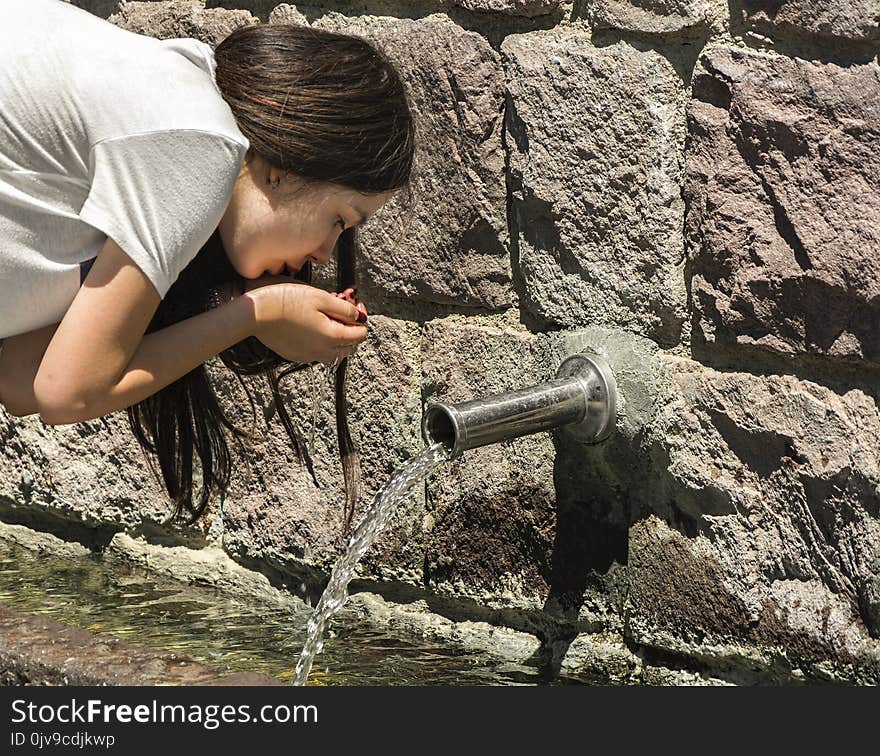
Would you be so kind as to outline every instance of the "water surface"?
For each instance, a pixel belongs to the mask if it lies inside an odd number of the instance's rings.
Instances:
[[[40,555],[0,539],[0,603],[19,611],[43,615],[99,634],[113,634],[133,644],[179,653],[223,672],[260,672],[290,683],[305,640],[309,610],[295,613],[288,609],[254,607],[213,589],[184,586],[123,563],[104,561],[100,555],[92,554],[74,558]],[[512,685],[557,684],[588,682],[569,678],[543,679],[535,667],[498,661],[490,656],[378,631],[345,618],[333,622],[322,651],[309,677],[309,685],[390,685],[477,684]]]

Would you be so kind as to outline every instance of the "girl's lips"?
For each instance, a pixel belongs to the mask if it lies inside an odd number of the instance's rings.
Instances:
[[[280,267],[277,271],[273,271],[268,269],[263,272],[267,275],[274,276],[292,276],[296,275],[296,270],[291,268],[285,264]]]

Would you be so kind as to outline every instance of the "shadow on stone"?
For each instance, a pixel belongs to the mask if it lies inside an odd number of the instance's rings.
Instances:
[[[820,34],[813,31],[805,25],[796,25],[778,18],[780,8],[786,4],[782,2],[769,3],[763,0],[728,0],[731,33],[757,49],[771,49],[788,56],[846,66],[869,64],[880,51],[880,33],[873,38],[861,39]],[[825,9],[826,3],[815,3],[817,10]]]
[[[697,60],[711,34],[709,28],[697,26],[669,36],[663,35],[652,35],[613,29],[603,29],[594,31],[592,40],[594,45],[599,48],[613,45],[622,41],[641,51],[653,51],[663,56],[672,66],[684,87],[689,87]]]
[[[618,575],[612,568],[616,565],[625,567],[628,561],[628,525],[624,516],[610,508],[598,490],[601,484],[588,475],[582,475],[582,450],[553,435],[555,449],[554,482],[557,495],[556,525],[550,560],[547,596],[543,610],[560,623],[553,634],[541,637],[542,645],[534,660],[545,675],[557,676],[568,647],[581,630],[578,626],[582,608],[588,593],[600,594],[616,604],[620,602]]]
[[[13,501],[0,494],[0,521],[10,524],[26,526],[34,530],[50,533],[63,540],[77,542],[92,550],[101,550],[109,544],[115,534],[122,529],[104,524],[91,524],[70,520],[56,513],[47,506],[40,504],[30,506]]]

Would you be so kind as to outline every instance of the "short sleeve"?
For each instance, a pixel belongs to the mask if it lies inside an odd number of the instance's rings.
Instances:
[[[90,155],[91,188],[79,214],[81,220],[98,229],[114,240],[142,270],[163,298],[181,272],[195,256],[217,227],[228,205],[244,156],[245,147],[223,135],[194,129],[175,129],[152,132],[102,140],[93,146]]]

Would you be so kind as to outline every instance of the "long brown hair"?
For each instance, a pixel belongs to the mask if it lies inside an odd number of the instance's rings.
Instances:
[[[364,38],[304,26],[272,23],[239,27],[215,47],[216,83],[253,150],[278,169],[297,175],[299,187],[332,183],[367,194],[409,189],[415,146],[415,126],[403,81],[387,56]],[[158,392],[128,409],[129,424],[140,445],[158,460],[165,486],[175,506],[173,520],[188,514],[188,525],[202,517],[215,490],[226,493],[233,470],[224,428],[239,438],[248,436],[224,415],[203,364]],[[233,292],[243,292],[244,284],[227,257],[217,230],[170,288],[146,330],[150,333],[225,303]],[[253,398],[241,376],[264,375],[271,390],[275,408],[298,458],[312,471],[305,445],[279,394],[280,379],[307,366],[289,362],[264,346],[256,337],[250,337],[219,354],[221,362],[236,375],[255,413]],[[346,490],[342,533],[348,534],[360,489],[360,467],[347,422],[346,359],[339,364],[335,376],[337,434]],[[359,244],[355,227],[344,231],[337,241],[337,286],[340,291],[355,283]],[[203,477],[198,502],[193,501],[193,450],[198,454]],[[311,283],[311,267],[307,264],[296,278]],[[147,457],[158,478],[152,457]]]

